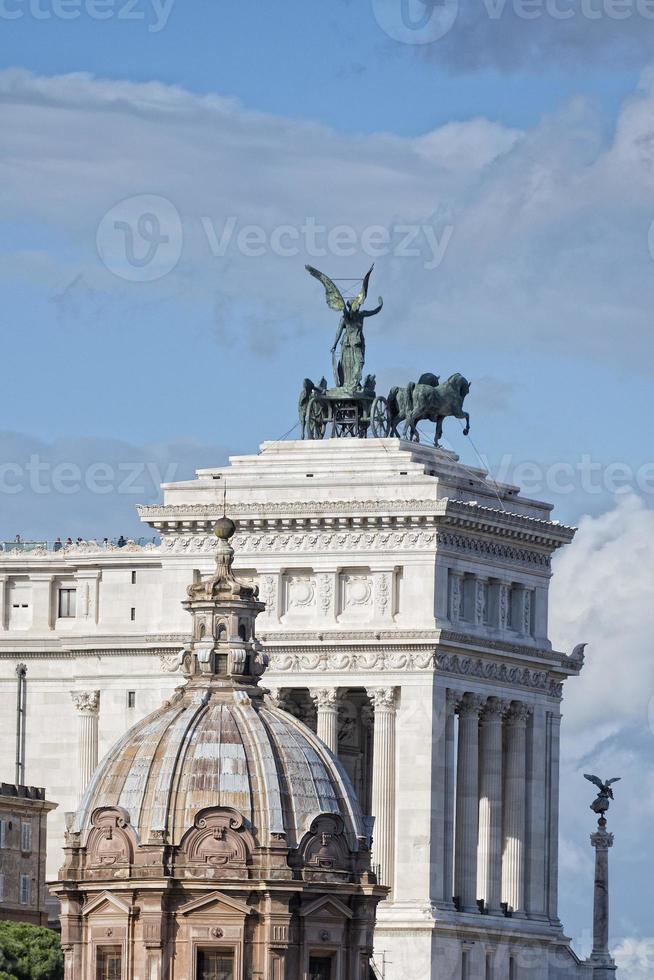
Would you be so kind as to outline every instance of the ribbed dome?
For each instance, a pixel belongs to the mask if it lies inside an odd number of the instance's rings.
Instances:
[[[190,685],[176,698],[137,724],[115,745],[98,767],[80,805],[74,827],[84,845],[90,829],[92,813],[98,808],[121,806],[126,812],[141,844],[155,841],[178,845],[200,809],[214,806],[233,807],[247,820],[259,845],[266,846],[275,834],[285,834],[288,846],[294,849],[319,813],[333,813],[342,816],[351,850],[358,850],[358,839],[369,837],[354,791],[344,768],[307,726],[261,697],[249,698],[243,691],[199,689]]]

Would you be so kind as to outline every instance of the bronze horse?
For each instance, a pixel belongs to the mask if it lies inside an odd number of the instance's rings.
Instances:
[[[442,434],[443,420],[447,417],[463,418],[466,422],[463,435],[468,435],[470,427],[469,414],[463,410],[463,402],[470,389],[470,383],[460,373],[456,373],[441,384],[438,377],[432,374],[423,374],[416,383],[410,382],[406,388],[393,387],[389,393],[388,401],[392,433],[399,438],[397,426],[400,421],[405,421],[402,438],[406,439],[408,433],[411,441],[419,442],[417,423],[423,420],[433,421],[436,425],[434,444],[437,448]]]

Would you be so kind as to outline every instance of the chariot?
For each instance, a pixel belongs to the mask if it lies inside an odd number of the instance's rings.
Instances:
[[[337,438],[345,437],[366,438],[369,430],[374,438],[384,438],[391,434],[391,422],[387,399],[369,390],[362,390],[351,393],[338,389],[322,390],[316,387],[310,396],[306,409],[306,428],[308,439],[322,439],[326,435]]]

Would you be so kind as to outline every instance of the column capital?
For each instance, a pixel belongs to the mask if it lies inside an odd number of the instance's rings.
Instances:
[[[481,713],[481,721],[500,719],[505,715],[510,708],[510,702],[496,697],[489,697],[483,707]]]
[[[71,691],[71,697],[76,707],[80,714],[95,715],[99,714],[100,696],[100,690],[93,691]]]
[[[455,713],[463,696],[463,692],[461,691],[447,688],[446,693],[446,709],[448,713],[453,714]]]
[[[520,701],[512,701],[506,713],[507,724],[512,725],[521,725],[526,723],[527,719],[533,712],[533,706]]]
[[[366,692],[371,701],[375,712],[381,711],[394,712],[396,707],[396,688],[392,687],[381,687],[377,688],[367,688]]]
[[[612,832],[608,832],[605,830],[600,830],[591,834],[590,837],[591,845],[597,850],[605,850],[613,846],[614,840],[614,836]]]
[[[338,706],[338,697],[339,695],[338,688],[333,687],[331,688],[324,688],[310,689],[309,694],[315,705],[318,710],[328,710],[330,709],[337,710]]]
[[[286,689],[279,687],[270,687],[268,690],[268,698],[273,702],[275,707],[285,710]]]
[[[475,694],[469,692],[464,694],[459,703],[458,710],[459,715],[464,715],[475,714],[478,716],[483,709],[486,699],[483,695]]]

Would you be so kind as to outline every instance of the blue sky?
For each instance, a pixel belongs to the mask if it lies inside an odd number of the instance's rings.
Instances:
[[[0,184],[3,357],[0,444],[0,538],[138,533],[134,504],[157,498],[160,478],[180,478],[280,436],[294,425],[300,380],[328,373],[335,318],[303,267],[307,260],[335,277],[361,276],[375,258],[370,300],[384,295],[384,312],[368,323],[368,364],[382,392],[429,369],[444,376],[459,370],[470,378],[471,443],[451,421],[445,439],[472,466],[481,454],[498,478],[525,484],[529,494],[552,500],[562,521],[585,521],[585,536],[561,573],[569,603],[553,622],[564,641],[576,642],[574,609],[592,634],[607,588],[638,581],[637,635],[622,656],[635,658],[646,690],[653,691],[650,608],[640,580],[649,553],[634,553],[633,541],[650,539],[654,480],[651,445],[654,174],[654,30],[645,0],[537,0],[527,9],[521,0],[333,0],[266,4],[249,0],[1,0],[0,5]],[[601,738],[584,708],[598,681],[574,683],[570,712],[585,751],[601,756],[610,744],[634,773],[652,743],[643,704]],[[650,927],[631,894],[644,894],[652,870],[641,869],[638,887],[616,876],[625,912],[617,935],[643,943]],[[568,928],[579,936],[590,916],[590,895],[562,889]],[[586,873],[583,836],[564,848],[569,883]],[[580,553],[602,574],[592,601],[575,571]],[[595,636],[598,664],[612,664],[605,633]],[[98,465],[110,476],[102,493],[88,489]],[[130,233],[137,264],[130,262],[116,220]],[[645,842],[644,826],[624,829],[633,848]],[[640,977],[641,946],[628,961],[630,979]],[[169,238],[148,263],[144,258],[158,234]],[[373,249],[379,225],[388,238]],[[317,254],[309,235],[321,228]]]

